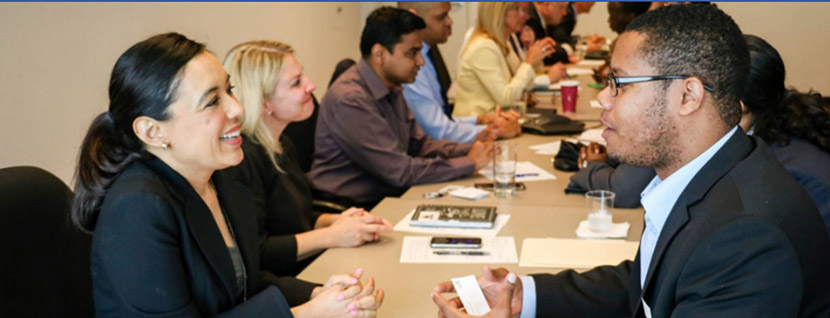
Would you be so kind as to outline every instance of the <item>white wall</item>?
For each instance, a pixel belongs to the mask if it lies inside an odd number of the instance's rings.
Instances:
[[[229,47],[244,41],[265,39],[278,40],[291,44],[310,78],[318,84],[317,95],[321,97],[335,64],[344,57],[358,58],[360,5],[356,3],[0,3],[0,114],[0,167],[16,165],[35,165],[53,172],[67,183],[71,180],[79,146],[88,125],[97,114],[108,109],[107,91],[109,75],[118,56],[133,44],[157,33],[176,31],[203,43],[222,60]]]
[[[154,34],[170,31],[177,31],[205,44],[221,58],[232,45],[244,41],[258,39],[273,39],[292,44],[309,77],[318,84],[317,95],[322,97],[335,63],[344,57],[359,58],[359,37],[366,16],[377,6],[396,3],[339,3],[0,3],[0,115],[0,167],[16,165],[35,165],[51,171],[68,183],[71,179],[80,142],[92,118],[107,108],[107,84],[112,66],[119,55],[131,45]],[[825,55],[830,51],[829,20],[830,3],[742,3],[718,3],[719,7],[732,15],[745,32],[758,35],[766,39],[780,51],[788,68],[788,83],[802,90],[813,88],[830,96],[830,63]],[[451,73],[455,72],[457,64],[454,58],[466,29],[474,24],[478,3],[454,3],[451,16],[454,20],[453,36],[441,48]],[[607,25],[607,3],[596,3],[590,15],[580,15],[575,33],[582,34],[598,33],[613,36]]]

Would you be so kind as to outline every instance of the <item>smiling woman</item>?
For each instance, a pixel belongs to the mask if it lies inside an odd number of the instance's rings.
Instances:
[[[72,214],[73,221],[82,229],[93,233],[92,272],[96,316],[214,316],[221,313],[234,317],[264,316],[288,317],[302,312],[303,307],[290,308],[277,287],[263,288],[259,267],[256,218],[249,191],[213,172],[239,163],[243,158],[240,119],[244,111],[231,92],[229,77],[217,59],[201,45],[179,34],[171,33],[154,36],[133,46],[117,60],[111,76],[109,109],[94,119],[82,144],[76,175],[76,190]],[[355,276],[342,275],[338,281],[349,280],[350,289],[338,284],[318,291],[316,300],[332,304],[339,294],[362,294],[373,287],[371,280],[362,291]],[[348,315],[348,311],[343,304],[320,316],[334,317]]]

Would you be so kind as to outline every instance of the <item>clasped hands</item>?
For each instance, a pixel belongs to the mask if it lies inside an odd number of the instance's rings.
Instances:
[[[373,277],[368,278],[365,285],[361,284],[360,279],[363,273],[362,267],[349,274],[332,275],[323,286],[315,288],[312,292],[310,301],[291,310],[296,317],[321,317],[344,318],[358,317],[362,318],[369,317],[376,317],[378,308],[382,305],[384,294],[383,288],[375,291],[375,283]]]
[[[522,307],[522,285],[521,281],[515,274],[510,272],[506,268],[491,269],[487,266],[483,267],[483,275],[477,278],[479,284],[488,303],[492,310],[482,317],[491,318],[503,318],[514,317],[521,313]],[[446,281],[436,285],[431,295],[434,302],[439,308],[438,316],[442,318],[454,318],[473,317],[462,311],[463,305],[458,297],[448,300],[441,295],[443,293],[451,293],[455,292],[452,282]]]

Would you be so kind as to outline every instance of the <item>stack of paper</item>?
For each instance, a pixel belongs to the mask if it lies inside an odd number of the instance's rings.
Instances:
[[[474,250],[483,252],[487,255],[436,255],[430,245],[431,237],[427,236],[405,236],[402,245],[402,249],[400,259],[400,263],[506,263],[517,263],[518,259],[513,236],[505,237],[482,237],[482,248]]]
[[[634,259],[640,243],[627,241],[611,240],[571,239],[539,238],[528,238],[523,241],[522,250],[519,266],[524,267],[584,268],[591,268],[602,265],[615,265],[626,259]]]

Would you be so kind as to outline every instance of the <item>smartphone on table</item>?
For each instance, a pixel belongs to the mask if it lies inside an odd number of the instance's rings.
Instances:
[[[481,247],[481,238],[475,237],[432,237],[430,244],[431,248],[454,248],[473,249],[477,249]]]

